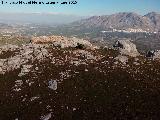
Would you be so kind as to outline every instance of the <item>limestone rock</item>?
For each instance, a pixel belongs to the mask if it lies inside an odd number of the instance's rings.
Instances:
[[[47,83],[49,84],[48,87],[53,90],[57,90],[57,86],[58,84],[56,80],[51,80]]]
[[[125,39],[123,40],[119,40],[115,43],[113,47],[118,48],[121,54],[123,55],[127,55],[133,57],[139,56],[140,55],[136,48],[136,45],[131,42],[130,40]]]
[[[154,52],[153,59],[160,59],[160,50],[158,50]]]
[[[44,47],[46,46],[34,44],[25,44],[27,45],[23,45],[23,46],[18,48],[19,52],[16,55],[6,59],[0,59],[0,74],[4,74],[7,71],[12,71],[16,69],[20,68],[20,66],[25,64],[30,61],[34,62],[35,60],[42,61],[49,56],[49,54],[46,48]]]
[[[36,44],[43,43],[52,43],[54,46],[62,48],[72,47],[76,47],[81,44],[82,45],[86,48],[91,48],[95,49],[97,48],[96,46],[92,46],[92,45],[89,41],[81,39],[76,38],[74,37],[70,38],[61,36],[56,36],[52,35],[54,36],[47,36],[33,37],[32,39],[32,43]]]
[[[16,45],[7,44],[7,45],[0,46],[0,54],[3,52],[9,51],[13,51],[17,49],[19,47]]]
[[[146,55],[146,57],[152,58],[155,59],[160,59],[160,50],[150,50],[152,51],[148,51]]]

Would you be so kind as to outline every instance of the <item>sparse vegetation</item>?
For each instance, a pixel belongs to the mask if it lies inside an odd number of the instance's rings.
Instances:
[[[77,43],[77,44],[76,48],[79,49],[85,49],[86,48],[83,44]]]
[[[101,59],[88,60],[78,56],[82,54],[73,54],[73,52],[78,50],[69,48],[67,49],[56,49],[48,48],[48,51],[52,54],[51,58],[41,62],[36,61],[33,63],[26,63],[34,65],[28,74],[22,76],[18,76],[21,70],[19,69],[8,72],[0,76],[0,120],[12,119],[33,120],[40,119],[40,117],[52,113],[52,119],[63,119],[68,120],[75,119],[79,120],[83,119],[87,120],[92,119],[134,119],[158,119],[160,112],[159,108],[160,100],[159,94],[160,76],[160,62],[148,60],[143,57],[137,57],[136,60],[140,64],[134,66],[135,58],[130,57],[129,62],[125,65],[119,62],[115,65],[115,57],[119,54],[116,50],[110,49],[103,49],[92,51],[86,50],[96,56],[102,56]],[[48,88],[48,81],[52,79],[58,81],[58,89],[54,91]],[[81,64],[77,65],[70,63],[71,59],[80,61],[82,60]],[[22,80],[23,84],[21,85],[15,86],[15,81]],[[20,89],[20,91],[14,91],[15,88]]]

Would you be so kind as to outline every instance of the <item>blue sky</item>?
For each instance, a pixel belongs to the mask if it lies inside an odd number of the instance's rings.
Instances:
[[[135,12],[143,15],[144,14],[145,14],[152,11],[159,12],[160,12],[160,0],[77,0],[78,3],[75,5],[52,5],[4,5],[0,4],[0,12],[13,13],[21,12],[28,13],[46,13],[63,14],[74,15],[83,16],[102,15],[115,13],[120,12]],[[59,2],[62,1],[70,1],[68,0],[48,0],[51,1]],[[19,1],[17,0],[5,0],[8,1]],[[39,1],[48,1],[46,0],[36,0]],[[22,0],[25,1],[31,1],[29,0]]]

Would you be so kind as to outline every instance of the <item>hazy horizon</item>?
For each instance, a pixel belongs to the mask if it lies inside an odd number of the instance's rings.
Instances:
[[[34,12],[36,13],[27,12],[29,13],[25,12],[27,13],[21,12],[0,12],[0,23],[28,23],[47,24],[57,25],[62,24],[66,24],[76,21],[87,18],[92,17],[90,16],[82,16],[67,14],[58,13],[40,12],[38,13]],[[117,12],[110,14],[102,14],[105,15],[110,15],[118,13],[122,13],[118,11]],[[150,12],[143,14],[141,14],[139,15],[143,15],[142,16],[147,14]],[[149,11],[151,12],[155,12],[160,13],[160,12],[154,11]],[[136,13],[134,11],[129,11],[131,12],[126,12],[128,13],[132,12]],[[101,16],[99,15],[94,15],[97,16]],[[140,13],[137,13],[138,14]]]
[[[150,12],[156,12],[160,13],[160,6],[159,8],[160,1],[158,0],[120,0],[122,1],[116,0],[100,0],[102,1],[94,0],[77,0],[77,4],[70,4],[64,5],[60,4],[48,5],[21,5],[15,4],[17,5],[11,4],[1,4],[0,2],[0,22],[20,22],[24,23],[29,22],[34,23],[55,24],[65,24],[85,18],[93,16],[109,15],[121,12],[133,12],[142,15],[144,15]],[[58,2],[64,2],[64,0],[58,0],[54,2]],[[13,0],[7,0],[7,2],[13,2]],[[30,0],[23,0],[24,2],[28,2]],[[41,1],[47,2],[52,0],[50,0],[46,1],[42,0]],[[67,3],[70,0],[66,0]]]

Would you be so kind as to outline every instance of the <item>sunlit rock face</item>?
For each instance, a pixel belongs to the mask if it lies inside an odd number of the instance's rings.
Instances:
[[[114,48],[118,48],[121,54],[123,55],[127,55],[133,57],[139,56],[140,55],[138,51],[137,50],[136,45],[134,44],[129,40],[125,40],[127,39],[123,40],[118,40],[113,46]]]

